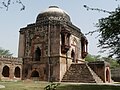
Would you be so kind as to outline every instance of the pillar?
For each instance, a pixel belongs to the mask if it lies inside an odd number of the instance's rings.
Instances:
[[[18,58],[22,58],[24,55],[24,51],[25,45],[24,47],[25,42],[24,44],[25,41],[24,34],[20,32],[19,39],[19,43],[18,54]]]

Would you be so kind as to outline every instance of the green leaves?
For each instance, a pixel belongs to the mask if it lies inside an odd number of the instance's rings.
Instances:
[[[0,47],[0,55],[3,56],[1,55],[8,56],[12,56],[13,54],[9,52],[11,51],[3,49]]]
[[[120,9],[119,7],[113,12],[111,13],[113,14],[109,14],[111,15],[105,18],[100,19],[98,23],[97,22],[97,27],[99,30],[99,47],[101,47],[101,48],[106,50],[109,49],[110,57],[115,56],[118,60],[120,57]]]

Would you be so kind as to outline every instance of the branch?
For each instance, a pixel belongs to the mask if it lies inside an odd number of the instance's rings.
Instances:
[[[97,8],[91,8],[86,5],[82,6],[84,7],[88,10],[93,10],[101,12],[104,12],[110,14],[114,13],[106,10],[105,10]]]
[[[98,30],[90,31],[84,35],[90,35],[88,34],[93,35],[93,33],[98,32],[99,32],[99,28]]]
[[[4,0],[0,3],[2,3],[3,7],[0,7],[0,9],[3,9],[5,6],[7,12],[8,10],[8,9],[11,4],[12,1],[12,4],[17,3],[21,5],[22,6],[20,10],[20,11],[25,10],[25,6],[22,2],[21,0],[14,0],[16,1],[10,0]]]
[[[25,10],[25,5],[21,2],[23,1],[19,0],[15,2],[22,5],[22,8],[19,10],[22,10],[20,11]]]

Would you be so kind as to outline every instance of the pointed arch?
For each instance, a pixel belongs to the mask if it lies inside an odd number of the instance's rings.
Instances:
[[[72,48],[71,54],[72,62],[75,62],[75,53],[73,49]]]
[[[39,72],[35,70],[33,71],[32,71],[31,75],[31,79],[37,81],[41,80],[39,78]]]
[[[41,53],[41,51],[39,47],[37,47],[35,51],[35,61],[40,61]]]
[[[39,75],[38,71],[34,70],[31,74],[31,77],[39,77]]]
[[[8,66],[7,65],[3,67],[2,74],[4,77],[9,77],[9,72],[10,70]]]
[[[14,73],[15,77],[20,78],[20,68],[18,67],[16,67]]]
[[[110,73],[109,69],[106,69],[106,81],[109,82],[110,82]]]

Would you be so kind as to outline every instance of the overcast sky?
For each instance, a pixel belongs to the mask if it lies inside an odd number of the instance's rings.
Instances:
[[[24,27],[28,24],[34,23],[38,14],[48,8],[49,6],[54,5],[55,5],[64,10],[70,15],[71,19],[73,24],[80,28],[81,30],[84,34],[90,31],[95,30],[96,30],[95,23],[97,23],[98,19],[108,16],[109,14],[101,12],[93,11],[87,11],[83,6],[83,5],[87,5],[91,7],[96,7],[104,9],[109,11],[113,11],[118,5],[120,2],[120,1],[110,0],[21,0],[24,4],[26,7],[24,11],[20,11],[20,9],[21,5],[17,4],[11,4],[11,5],[8,11],[7,11],[4,9],[0,9],[0,47],[10,50],[16,57],[18,54],[18,48],[19,36],[19,32],[20,28]],[[94,36],[86,36],[88,39],[89,45],[88,49],[89,53],[93,55],[96,55],[101,54],[97,52],[101,49],[97,48],[97,44],[98,42],[96,38],[97,34],[92,35]],[[107,54],[103,54],[101,55],[105,55]]]

